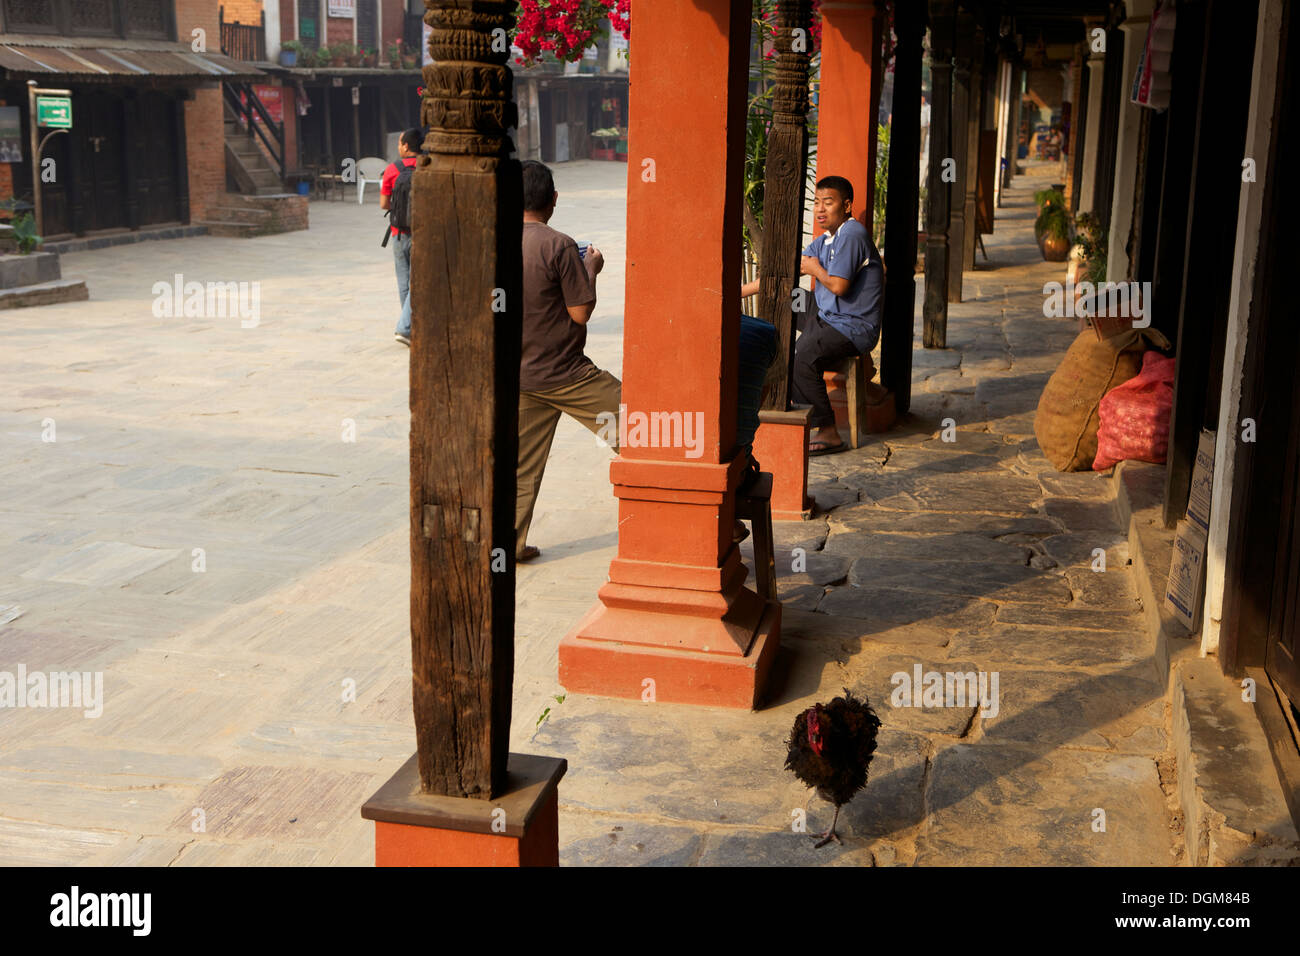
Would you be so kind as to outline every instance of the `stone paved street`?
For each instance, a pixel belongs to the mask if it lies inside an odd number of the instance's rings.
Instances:
[[[98,719],[71,709],[0,709],[0,864],[369,864],[374,840],[358,806],[412,753],[408,633],[406,350],[391,340],[397,301],[390,253],[377,247],[381,223],[376,204],[315,202],[310,231],[247,240],[206,237],[67,254],[63,274],[87,279],[91,301],[8,312],[0,323],[0,478],[0,650],[0,669],[103,671],[105,701]],[[571,767],[559,790],[562,864],[1171,864],[1181,860],[1180,820],[1171,808],[1167,718],[1107,474],[1058,475],[1038,451],[1031,426],[1038,393],[1077,330],[1074,321],[1042,317],[1042,285],[1062,270],[1040,260],[1031,232],[1033,175],[1016,179],[962,304],[950,307],[948,350],[923,351],[918,331],[911,419],[862,449],[814,460],[810,477],[820,516],[776,528],[784,617],[779,684],[764,711],[749,713],[562,695],[555,671],[558,640],[592,604],[615,551],[617,514],[604,452],[580,425],[561,421],[530,537],[544,556],[519,570],[514,749],[566,757]],[[831,810],[782,768],[785,735],[796,713],[847,688],[868,694],[885,724],[870,783],[839,817],[844,844],[818,850],[790,824],[806,808],[809,833],[828,825]],[[583,161],[557,166],[557,228],[600,246],[606,258],[587,354],[620,375],[625,164]],[[183,281],[260,282],[260,323],[244,329],[238,316],[155,317],[153,284]],[[890,707],[891,674],[921,671],[998,673],[998,709]],[[1106,572],[1090,571],[1096,549],[1105,549]]]

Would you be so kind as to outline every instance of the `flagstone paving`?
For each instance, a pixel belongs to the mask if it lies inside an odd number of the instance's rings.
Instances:
[[[103,671],[103,716],[72,709],[0,709],[0,864],[368,864],[374,837],[357,808],[412,752],[408,640],[407,351],[392,341],[396,297],[390,255],[372,243],[377,207],[315,202],[310,231],[248,240],[202,237],[65,255],[64,274],[86,278],[92,300],[10,312],[0,325],[0,479],[0,669]],[[776,681],[764,710],[753,713],[565,695],[556,678],[557,642],[591,605],[615,553],[617,513],[603,451],[578,424],[561,421],[530,537],[544,556],[519,570],[513,749],[567,757],[560,812],[562,863],[623,865],[1168,864],[1181,860],[1180,821],[1172,803],[1166,712],[1106,475],[1058,475],[1037,450],[1031,423],[1039,391],[1077,330],[1074,321],[1042,317],[1042,285],[1061,271],[1040,261],[1031,234],[1033,175],[1016,179],[961,304],[950,306],[948,350],[921,350],[918,331],[911,418],[857,450],[813,460],[809,474],[819,516],[777,526],[779,589],[786,606]],[[785,736],[796,713],[847,688],[868,695],[884,722],[869,785],[839,817],[844,845],[815,850],[807,834],[826,827],[831,809],[782,768]],[[624,164],[581,162],[558,166],[556,227],[599,246],[607,257],[587,349],[599,365],[621,374]],[[155,317],[153,285],[182,280],[260,282],[261,317]],[[894,674],[912,675],[919,671],[997,673],[997,706],[893,707]]]

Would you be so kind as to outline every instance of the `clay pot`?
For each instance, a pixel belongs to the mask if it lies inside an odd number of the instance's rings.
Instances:
[[[1067,260],[1072,244],[1067,237],[1054,237],[1044,234],[1038,241],[1040,251],[1045,261],[1058,262],[1063,262]]]

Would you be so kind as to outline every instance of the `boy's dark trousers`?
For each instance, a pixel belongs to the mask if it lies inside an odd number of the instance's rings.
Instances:
[[[823,373],[832,369],[845,359],[860,354],[852,341],[826,323],[818,313],[811,311],[802,316],[801,333],[797,340],[794,357],[791,396],[793,402],[812,406],[810,426],[817,428],[835,425],[835,417],[827,394]]]

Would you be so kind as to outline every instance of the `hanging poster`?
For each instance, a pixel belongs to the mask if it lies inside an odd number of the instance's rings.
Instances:
[[[19,163],[23,161],[22,137],[20,111],[19,107],[13,106],[0,107],[0,163]]]

